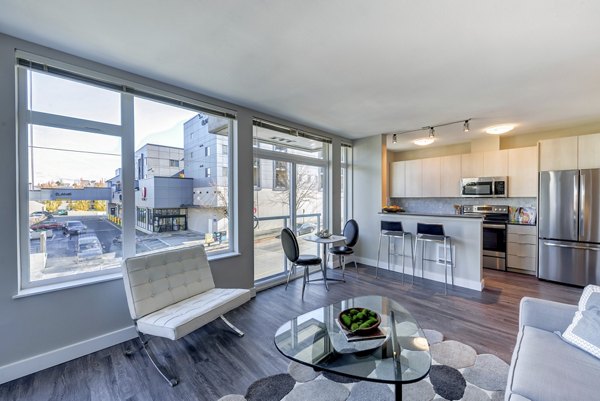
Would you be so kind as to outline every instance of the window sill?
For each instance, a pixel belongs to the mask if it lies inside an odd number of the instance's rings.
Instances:
[[[122,279],[122,272],[117,272],[115,273],[99,276],[78,279],[66,282],[45,285],[19,290],[17,294],[12,297],[13,299],[17,299],[37,295],[73,288],[115,280]]]
[[[66,282],[52,284],[42,285],[30,288],[20,290],[11,298],[16,299],[23,298],[73,288],[115,280],[122,279],[122,274],[120,271],[114,273],[98,276],[77,279]],[[208,256],[209,263],[211,261],[225,259],[242,255],[237,252],[227,252]]]

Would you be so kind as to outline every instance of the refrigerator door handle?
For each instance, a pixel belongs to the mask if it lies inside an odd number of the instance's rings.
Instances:
[[[590,247],[579,245],[570,245],[557,243],[549,242],[544,242],[544,245],[553,247],[568,248],[576,249],[581,250],[596,251],[600,251],[600,248]]]
[[[580,171],[580,175],[579,182],[580,180],[579,192],[580,190],[579,197],[579,239],[582,240],[585,234],[585,211],[586,213],[585,206],[585,197],[586,193],[585,182],[585,173],[582,171]]]
[[[577,173],[573,178],[573,207],[580,210],[573,210],[573,233],[575,236],[575,238],[578,238],[578,218],[580,214],[581,210],[580,201],[581,199],[579,195],[579,176]]]

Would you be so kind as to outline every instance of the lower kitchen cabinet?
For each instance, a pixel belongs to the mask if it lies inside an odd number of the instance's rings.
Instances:
[[[537,239],[537,235],[536,226],[522,225],[509,225],[507,227],[507,239],[506,262],[507,270],[523,273],[535,275],[536,271]]]

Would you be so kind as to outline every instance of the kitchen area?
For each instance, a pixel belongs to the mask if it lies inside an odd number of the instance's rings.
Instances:
[[[540,279],[576,286],[600,283],[600,169],[600,133],[538,140],[535,145],[501,149],[500,140],[477,144],[471,143],[470,152],[447,154],[457,149],[446,149],[441,156],[418,158],[419,153],[386,152],[382,165],[382,177],[382,206],[395,205],[401,211],[394,213],[378,213],[378,223],[383,220],[402,220],[406,231],[415,232],[417,222],[445,224],[447,235],[454,235],[453,250],[457,286],[479,290],[485,287],[483,269],[492,269],[536,276]],[[443,269],[435,266],[441,260],[439,247],[425,258],[430,260],[423,272],[420,268],[422,264],[418,263],[415,275],[444,282]],[[400,272],[402,256],[390,268]],[[411,266],[410,255],[405,255],[405,261]],[[409,267],[405,272],[410,275],[413,270]],[[365,263],[369,263],[369,258],[363,258]],[[479,279],[481,284],[479,289],[476,283]]]

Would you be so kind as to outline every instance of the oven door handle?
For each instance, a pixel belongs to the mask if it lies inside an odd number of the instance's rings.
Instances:
[[[483,226],[483,228],[503,229],[506,229],[506,225],[500,224],[490,224],[484,223]]]

